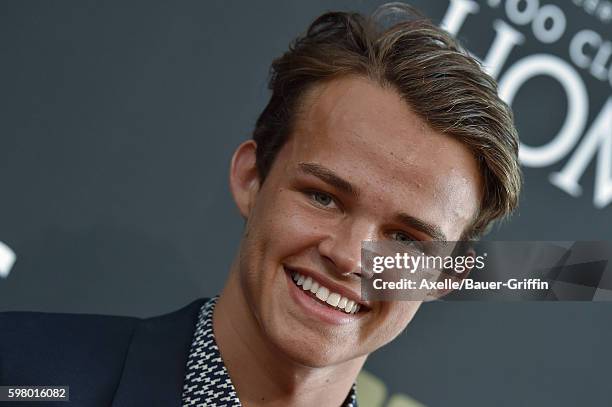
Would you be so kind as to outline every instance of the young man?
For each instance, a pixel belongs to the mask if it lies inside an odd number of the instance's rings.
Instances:
[[[225,288],[218,298],[200,301],[174,314],[144,321],[123,318],[34,314],[4,315],[0,375],[1,384],[39,385],[68,384],[78,405],[151,405],[352,406],[356,405],[353,384],[368,355],[395,338],[406,327],[420,306],[419,302],[365,302],[360,297],[360,283],[365,276],[360,265],[361,241],[452,241],[478,238],[493,221],[510,213],[517,204],[521,181],[517,156],[518,142],[510,110],[497,96],[495,83],[448,35],[424,19],[394,4],[382,8],[371,18],[345,13],[329,13],[319,17],[282,57],[274,61],[270,85],[273,96],[256,124],[253,139],[238,146],[231,163],[230,183],[235,202],[246,222],[239,251],[230,271]],[[384,28],[379,18],[392,12],[410,16],[406,21]],[[65,347],[45,354],[37,345],[50,341]],[[29,353],[21,358],[9,355],[16,348]],[[47,341],[31,339],[45,332]],[[69,331],[79,333],[66,340]]]

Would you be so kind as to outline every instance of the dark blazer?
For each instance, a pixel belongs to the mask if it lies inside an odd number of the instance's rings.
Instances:
[[[48,385],[69,386],[70,402],[38,402],[33,404],[43,406],[115,407],[154,406],[180,406],[186,365],[200,307],[206,300],[200,299],[175,312],[161,316],[147,319],[111,316],[17,312],[0,313],[0,385],[44,386]],[[19,402],[15,406],[24,406],[29,403]],[[0,406],[10,405],[0,402]]]

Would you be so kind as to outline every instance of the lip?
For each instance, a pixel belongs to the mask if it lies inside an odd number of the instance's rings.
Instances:
[[[305,292],[299,287],[294,282],[291,275],[292,270],[284,268],[284,272],[286,276],[289,293],[294,301],[308,316],[313,317],[320,322],[326,323],[332,325],[345,325],[355,322],[361,318],[364,314],[360,312],[353,314],[348,314],[342,311],[336,310],[322,303]]]
[[[328,288],[331,292],[335,292],[361,305],[361,307],[365,307],[364,311],[370,310],[373,304],[369,301],[365,301],[361,299],[360,295],[350,289],[339,284],[331,280],[325,276],[321,275],[310,270],[299,267],[294,267],[286,265],[283,265],[284,270],[290,275],[291,272],[296,272],[307,277],[309,276],[320,284]]]

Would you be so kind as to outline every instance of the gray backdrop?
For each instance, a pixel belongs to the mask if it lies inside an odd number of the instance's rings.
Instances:
[[[268,99],[266,81],[269,64],[314,17],[332,8],[371,12],[381,1],[341,1],[183,1],[179,2],[5,1],[0,3],[0,239],[18,255],[9,275],[0,279],[0,310],[28,310],[149,316],[172,311],[199,297],[213,295],[220,291],[243,226],[227,188],[227,170],[233,149],[249,136],[256,118]],[[384,381],[389,394],[402,392],[429,406],[597,406],[612,405],[609,386],[612,357],[612,303],[439,303],[426,304],[399,340],[371,357],[366,368]],[[547,54],[565,61],[581,81],[588,96],[587,120],[579,134],[582,140],[600,117],[598,149],[578,173],[583,194],[574,196],[550,182],[550,173],[566,170],[582,142],[578,141],[563,157],[548,165],[525,165],[526,184],[520,210],[513,219],[489,237],[499,239],[544,240],[612,240],[612,207],[605,199],[606,186],[612,189],[612,175],[604,172],[612,158],[612,113],[603,112],[612,84],[600,68],[610,69],[610,60],[603,50],[595,68],[579,66],[567,55],[574,33],[589,28],[601,36],[601,45],[612,38],[612,26],[603,2],[557,2],[567,21],[563,36],[553,42],[541,42],[534,34],[533,22],[513,22],[506,1],[478,1],[479,9],[467,17],[458,34],[469,50],[484,58],[495,38],[494,21],[503,21],[525,36],[523,43],[512,49],[500,70],[500,76],[532,54]],[[542,146],[559,132],[570,109],[562,82],[545,73],[526,80],[514,98],[513,105],[524,144]],[[411,2],[439,23],[451,5],[466,6],[470,1],[420,1]],[[535,1],[520,2],[515,21],[526,15]],[[594,42],[580,49],[593,58],[600,47]],[[604,204],[595,205],[595,194],[604,195]]]

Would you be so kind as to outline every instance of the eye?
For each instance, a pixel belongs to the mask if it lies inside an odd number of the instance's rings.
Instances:
[[[424,246],[423,241],[419,240],[404,232],[398,231],[390,233],[390,237],[394,240],[408,247],[421,252],[428,252],[430,247]]]
[[[326,208],[331,207],[334,205],[334,201],[333,197],[326,193],[318,191],[310,191],[309,194],[311,198],[312,199],[319,205]]]
[[[403,232],[395,232],[391,233],[391,237],[395,240],[401,243],[410,243],[415,241],[416,240],[409,235]]]

